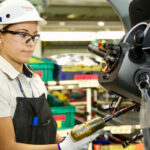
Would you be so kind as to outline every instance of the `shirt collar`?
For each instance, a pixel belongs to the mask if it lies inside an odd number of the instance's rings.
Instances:
[[[26,64],[24,64],[23,69],[24,74],[28,77],[31,78],[33,76],[33,72],[28,68]]]
[[[12,79],[14,79],[20,74],[22,74],[16,70],[8,61],[1,56],[0,57],[0,70],[2,70],[2,72],[3,72]],[[31,70],[25,65],[27,64],[24,64],[23,69],[24,73],[26,76],[31,78],[33,74]]]

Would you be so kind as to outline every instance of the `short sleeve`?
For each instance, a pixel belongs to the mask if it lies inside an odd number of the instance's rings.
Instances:
[[[5,81],[1,78],[0,77],[0,82],[2,86],[0,86],[0,117],[6,117],[11,116],[11,112],[10,101],[9,92],[10,94],[9,89],[9,88],[7,84],[3,82]]]

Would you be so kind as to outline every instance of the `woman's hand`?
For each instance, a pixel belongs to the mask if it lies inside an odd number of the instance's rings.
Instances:
[[[75,141],[72,137],[70,133],[68,135],[64,140],[63,142],[59,143],[58,144],[59,150],[88,150],[89,143],[93,141],[97,137],[104,132],[101,131],[103,130],[99,130],[97,131],[91,135],[82,139],[78,141]]]

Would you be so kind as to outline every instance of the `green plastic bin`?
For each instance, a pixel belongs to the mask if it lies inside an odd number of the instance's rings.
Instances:
[[[35,62],[31,62],[25,63],[28,65],[36,72],[34,73],[37,73],[41,78],[44,82],[51,81],[53,80],[53,75],[54,63],[51,61],[44,59],[33,56],[31,57],[35,59],[33,60],[37,59],[37,63],[35,60]],[[39,62],[40,61],[42,62]]]
[[[75,125],[75,114],[76,110],[75,106],[71,105],[67,105],[69,106],[55,107],[50,107],[50,108],[52,112],[53,116],[57,123],[57,129],[64,129],[73,128]]]

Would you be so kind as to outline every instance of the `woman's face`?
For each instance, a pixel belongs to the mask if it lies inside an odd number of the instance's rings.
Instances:
[[[2,42],[0,45],[0,55],[4,57],[5,59],[11,63],[23,64],[24,63],[28,62],[34,51],[34,50],[36,43],[36,38],[38,38],[37,33],[37,22],[24,22],[22,23],[17,23],[9,26],[6,30],[6,33],[5,30],[1,33],[0,34],[0,39]],[[10,32],[8,31],[15,31],[17,34]],[[16,32],[21,32],[23,33],[19,34]],[[35,37],[35,41],[34,39]]]

